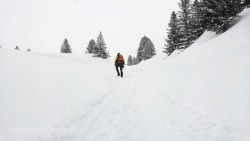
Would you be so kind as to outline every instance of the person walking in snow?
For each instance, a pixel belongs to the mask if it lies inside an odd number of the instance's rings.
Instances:
[[[119,53],[118,53],[115,59],[115,64],[116,70],[118,74],[117,76],[120,76],[120,74],[122,78],[123,76],[123,70],[125,61],[124,60],[123,56]],[[120,73],[118,69],[118,68],[120,68]]]

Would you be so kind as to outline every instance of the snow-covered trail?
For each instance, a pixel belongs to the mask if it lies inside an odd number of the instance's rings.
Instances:
[[[226,32],[218,36],[213,33],[205,32],[197,42],[180,55],[176,52],[168,58],[164,55],[158,55],[133,67],[125,67],[124,78],[117,77],[112,59],[106,59],[94,58],[90,55],[82,54],[49,54],[0,49],[0,141],[72,141],[201,141],[249,141],[250,121],[249,106],[250,80],[250,42],[249,37],[250,9],[243,13],[240,21]]]
[[[232,135],[233,132],[229,126],[215,121],[211,121],[208,117],[199,113],[171,98],[162,87],[157,87],[158,83],[153,85],[146,79],[149,79],[144,72],[143,67],[125,67],[125,78],[116,77],[113,68],[111,67],[104,76],[109,84],[111,85],[110,89],[99,98],[75,108],[68,116],[64,122],[59,124],[56,131],[41,138],[43,140],[54,140],[91,141],[137,141],[141,140],[146,141],[160,141],[171,140],[180,141],[184,140],[189,141],[203,141],[226,140],[228,141],[233,140]]]

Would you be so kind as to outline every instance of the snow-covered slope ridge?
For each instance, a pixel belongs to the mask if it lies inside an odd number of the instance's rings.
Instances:
[[[205,114],[210,115],[210,117],[221,122],[224,122],[236,127],[239,133],[241,134],[237,140],[250,140],[249,134],[250,132],[250,120],[250,102],[249,104],[250,96],[250,44],[250,9],[246,9],[241,15],[241,17],[237,24],[235,25],[226,32],[218,36],[213,33],[205,32],[195,44],[190,47],[183,53],[179,56],[170,57],[161,61],[160,69],[155,69],[147,76],[152,76],[150,84],[151,82],[153,84],[164,78],[164,83],[159,84],[163,88],[165,88],[165,94],[170,94],[180,102],[185,105],[192,105],[193,108]],[[155,68],[159,64],[155,64]],[[161,74],[159,75],[153,75],[155,74]]]
[[[180,55],[174,55],[167,58],[165,54],[156,56],[152,59],[132,67],[126,66],[124,70],[124,78],[116,77],[113,59],[103,60],[83,54],[79,55],[73,54],[46,54],[8,50],[0,48],[0,141],[82,141],[211,141],[250,141],[250,135],[250,86],[250,24],[250,9],[243,12],[238,23],[221,35],[216,35],[207,31],[190,47]]]

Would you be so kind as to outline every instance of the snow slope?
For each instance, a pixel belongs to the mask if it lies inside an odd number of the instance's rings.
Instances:
[[[126,66],[124,72],[124,78],[116,77],[113,59],[103,60],[86,55],[68,54],[46,54],[0,49],[0,141],[62,141],[66,140],[79,141],[188,141],[250,141],[250,135],[250,56],[250,33],[250,9],[243,11],[240,21],[226,32],[218,36],[212,33],[206,32],[194,44],[181,54],[168,57],[164,55],[158,55],[152,59],[132,67]]]

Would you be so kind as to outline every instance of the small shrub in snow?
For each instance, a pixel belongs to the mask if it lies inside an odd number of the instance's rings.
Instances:
[[[20,49],[17,45],[15,48],[16,50],[20,50]]]

